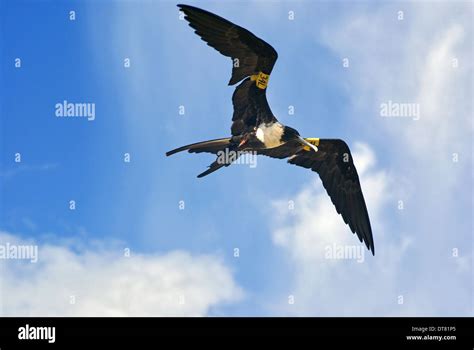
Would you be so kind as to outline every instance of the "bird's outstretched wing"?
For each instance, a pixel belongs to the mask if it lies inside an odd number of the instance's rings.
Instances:
[[[280,159],[288,157],[288,163],[310,169],[318,173],[326,190],[332,201],[337,211],[342,217],[345,223],[348,224],[353,233],[356,233],[361,242],[365,242],[366,246],[374,253],[374,245],[371,227],[368,213],[358,176],[349,147],[343,140],[335,139],[320,139],[318,145],[318,152],[297,150],[297,145],[293,145],[289,143],[276,148],[258,151],[261,154]]]
[[[189,24],[202,39],[222,54],[228,57],[232,58],[232,76],[228,85],[233,85],[246,77],[258,74],[262,72],[268,75],[270,74],[277,59],[277,53],[272,46],[257,37],[247,30],[221,17],[207,11],[192,6],[179,4],[178,6],[185,15],[185,19],[189,22]]]
[[[233,85],[242,81],[236,89],[233,96],[234,112],[233,116],[232,135],[240,135],[249,131],[262,122],[269,123],[276,120],[268,104],[266,97],[266,89],[270,74],[277,59],[278,55],[273,47],[247,30],[221,17],[204,10],[189,5],[177,5],[184,14],[185,18],[198,36],[209,45],[224,55],[232,59],[232,75],[228,85]]]

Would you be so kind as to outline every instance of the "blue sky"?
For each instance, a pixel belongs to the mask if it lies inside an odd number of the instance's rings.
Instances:
[[[1,177],[0,226],[2,242],[32,242],[39,247],[39,263],[30,265],[15,260],[2,260],[2,314],[199,315],[472,315],[472,3],[372,2],[269,2],[263,1],[191,2],[241,25],[273,45],[279,54],[268,88],[268,101],[279,120],[298,129],[306,137],[342,138],[352,147],[370,212],[377,256],[366,254],[363,264],[347,259],[334,261],[324,258],[324,248],[331,244],[360,245],[335,212],[315,173],[289,166],[283,161],[259,158],[257,168],[237,164],[200,180],[195,177],[214,159],[208,155],[179,154],[167,159],[164,152],[185,144],[229,135],[233,87],[227,87],[231,61],[205,45],[179,17],[175,1],[1,1]],[[63,101],[96,104],[96,120],[55,117],[55,105]],[[421,119],[380,117],[380,104],[389,101],[420,104]],[[23,301],[19,288],[41,289],[36,300]],[[117,296],[106,295],[93,285],[116,289]],[[74,308],[57,300],[69,300],[72,294],[78,297]],[[131,248],[132,256],[123,262],[124,248]],[[287,201],[295,201],[295,211],[288,211]],[[124,152],[131,154],[131,163],[123,162]],[[69,200],[76,201],[76,211],[69,210]],[[21,153],[21,163],[14,163],[15,153]],[[15,58],[21,58],[21,68],[15,68]],[[161,295],[171,298],[169,303],[160,302]],[[182,295],[186,295],[185,303],[174,303]],[[288,106],[294,106],[295,115],[288,115]],[[124,68],[124,59],[130,58],[130,68]],[[70,11],[75,11],[76,20],[70,21]],[[185,107],[185,115],[178,114],[180,105]]]

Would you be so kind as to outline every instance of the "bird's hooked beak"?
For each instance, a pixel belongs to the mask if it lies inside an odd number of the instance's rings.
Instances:
[[[300,144],[304,145],[303,149],[307,151],[313,150],[314,152],[318,152],[318,147],[307,141],[303,138],[302,137],[298,137],[298,140],[302,143]]]

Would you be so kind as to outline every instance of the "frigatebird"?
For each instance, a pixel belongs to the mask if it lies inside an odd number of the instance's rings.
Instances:
[[[287,159],[288,163],[310,169],[319,174],[323,184],[337,211],[349,227],[374,255],[374,245],[369,217],[358,176],[349,147],[342,139],[302,138],[298,131],[279,122],[272,112],[267,101],[266,92],[270,75],[278,56],[273,47],[247,30],[219,16],[199,8],[179,4],[178,7],[195,32],[202,40],[225,56],[232,58],[232,73],[229,86],[241,82],[234,91],[232,99],[234,109],[231,130],[231,137],[216,139],[195,143],[180,147],[166,153],[167,156],[186,150],[191,153],[211,153],[216,155],[225,150],[229,152],[248,152],[280,159]],[[227,167],[235,160],[218,157],[207,170],[197,176],[201,178],[223,167]]]

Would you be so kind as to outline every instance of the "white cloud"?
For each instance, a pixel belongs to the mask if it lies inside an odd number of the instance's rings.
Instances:
[[[86,249],[54,244],[43,244],[38,247],[38,263],[16,260],[0,260],[1,285],[0,312],[1,316],[203,316],[222,304],[238,301],[243,295],[243,291],[235,282],[230,271],[218,257],[207,255],[192,255],[184,251],[175,251],[160,255],[131,254],[128,258],[124,256],[123,248],[119,248],[115,244],[104,241],[92,249]],[[0,243],[21,244],[35,244],[34,240],[23,240],[11,234],[0,232]],[[71,298],[75,298],[75,303],[71,304]]]
[[[397,271],[397,264],[411,243],[407,240],[391,238],[388,232],[384,232],[382,210],[392,196],[390,192],[391,177],[385,172],[375,168],[376,159],[371,147],[362,143],[357,143],[353,149],[353,157],[360,174],[365,197],[376,237],[376,248],[377,256],[374,258],[351,232],[335,209],[319,180],[312,183],[299,193],[294,202],[294,210],[289,210],[287,201],[275,201],[274,206],[280,219],[275,225],[272,237],[275,244],[283,248],[288,253],[291,263],[297,267],[291,292],[295,297],[296,303],[276,311],[293,314],[335,316],[333,315],[351,315],[370,314],[371,310],[364,310],[365,302],[355,302],[348,305],[341,302],[347,299],[348,287],[353,300],[367,301],[368,297],[377,290],[385,289],[385,295],[392,295],[386,299],[379,298],[378,303],[387,310],[396,303],[396,291],[393,287]],[[359,263],[356,259],[327,259],[326,250],[335,245],[342,247],[359,246],[363,249],[363,263]],[[353,279],[361,281],[360,285],[341,286]],[[376,300],[374,295],[370,300]]]

